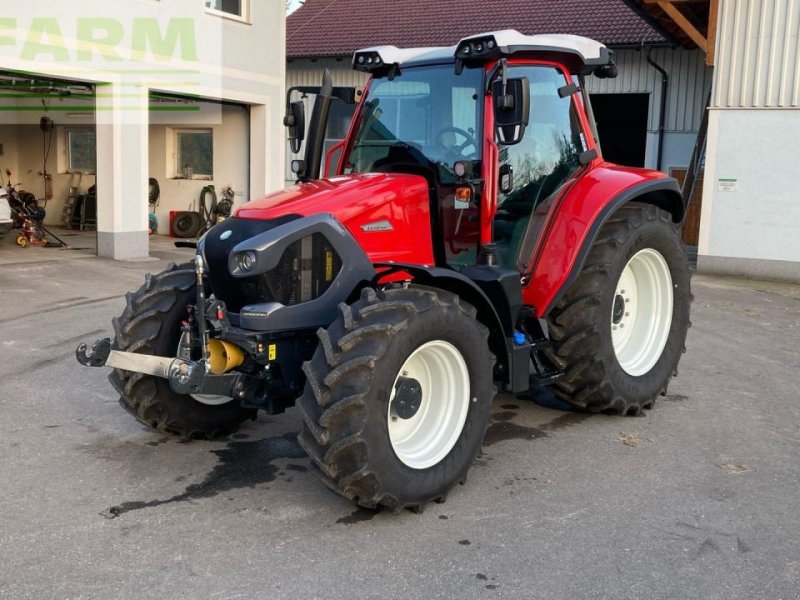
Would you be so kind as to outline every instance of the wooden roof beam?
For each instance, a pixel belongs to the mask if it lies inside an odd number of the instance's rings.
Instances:
[[[708,66],[714,66],[715,62],[715,51],[717,32],[718,10],[718,4],[719,0],[711,0],[709,7],[709,15],[707,41],[706,64]]]
[[[707,36],[703,35],[694,25],[675,5],[679,3],[689,4],[695,0],[644,0],[645,4],[657,5],[663,12],[669,18],[706,54],[706,62],[707,66],[713,66],[715,61],[715,47],[716,43],[719,0],[709,0],[709,8]]]
[[[667,14],[696,45],[707,54],[708,52],[708,45],[707,40],[670,0],[656,0],[656,4]]]

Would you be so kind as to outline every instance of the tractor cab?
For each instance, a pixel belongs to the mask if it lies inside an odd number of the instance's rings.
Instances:
[[[511,30],[473,36],[450,48],[399,49],[390,45],[356,51],[352,68],[372,74],[345,141],[329,153],[325,172],[341,176],[369,173],[403,173],[421,176],[428,182],[435,261],[438,265],[461,269],[483,261],[530,275],[532,252],[558,192],[598,155],[591,116],[582,77],[590,72],[602,77],[614,74],[610,51],[594,40],[568,35],[526,36]],[[306,165],[319,163],[314,157],[294,162],[300,169],[300,181],[317,175],[306,170]],[[298,139],[296,130],[289,136]]]

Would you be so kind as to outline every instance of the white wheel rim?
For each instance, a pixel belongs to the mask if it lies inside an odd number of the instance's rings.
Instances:
[[[660,358],[668,340],[673,310],[673,287],[671,275],[666,260],[659,252],[651,248],[640,250],[631,258],[621,273],[612,304],[611,319],[611,334],[614,351],[618,362],[625,372],[633,376],[641,376],[650,371]]]
[[[190,394],[191,397],[202,404],[214,406],[225,404],[232,401],[232,397],[204,394]],[[191,361],[190,350],[187,340],[188,340],[188,333],[183,333],[180,339],[178,347],[177,356],[178,358],[182,358]]]
[[[452,344],[437,339],[420,346],[410,355],[401,368],[392,386],[388,412],[388,431],[391,444],[396,456],[406,465],[415,469],[425,469],[435,465],[445,458],[458,441],[467,418],[470,400],[469,372],[463,356]],[[406,419],[398,416],[393,405],[398,382],[401,377],[413,378],[420,384],[421,398],[419,408],[414,415]]]

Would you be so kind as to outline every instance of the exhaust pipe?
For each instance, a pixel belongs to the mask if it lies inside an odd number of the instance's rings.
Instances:
[[[305,170],[299,181],[309,181],[319,178],[322,161],[322,157],[330,107],[333,96],[332,78],[330,70],[326,68],[323,73],[321,88],[315,101],[309,127],[309,134],[306,147],[305,160]]]

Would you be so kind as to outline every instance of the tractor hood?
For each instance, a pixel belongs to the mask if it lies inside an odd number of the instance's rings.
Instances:
[[[235,217],[250,220],[270,220],[289,215],[309,216],[321,213],[331,214],[344,225],[368,255],[372,262],[402,262],[420,264],[434,264],[431,236],[430,201],[427,181],[419,175],[372,173],[346,175],[296,184],[290,188],[278,191],[244,205],[236,211]]]

